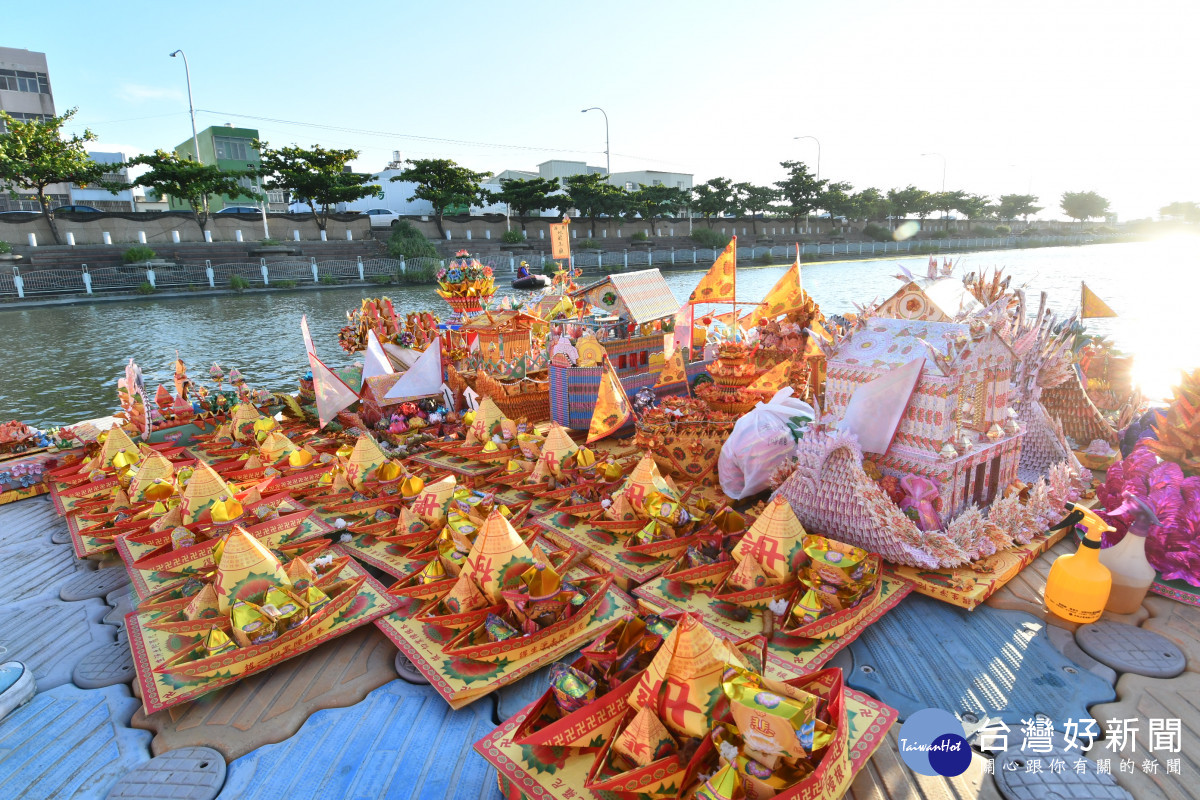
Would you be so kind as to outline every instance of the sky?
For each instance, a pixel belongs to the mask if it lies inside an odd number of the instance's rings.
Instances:
[[[404,158],[450,158],[479,171],[530,170],[551,157],[604,165],[605,118],[580,109],[599,105],[609,115],[613,172],[653,169],[694,173],[696,184],[718,176],[765,185],[784,177],[779,161],[795,159],[816,168],[820,142],[820,177],[888,190],[911,184],[933,192],[944,188],[988,195],[1031,193],[1040,196],[1041,218],[1064,218],[1058,204],[1063,191],[1097,191],[1124,220],[1154,216],[1162,205],[1179,200],[1200,201],[1200,153],[1194,141],[1200,83],[1194,38],[1200,7],[1186,2],[957,2],[860,0],[768,2],[625,2],[315,3],[311,2],[95,3],[62,0],[49,19],[45,4],[21,3],[5,9],[0,45],[46,52],[57,111],[79,107],[75,122],[100,136],[96,149],[141,152],[173,147],[190,136],[184,64],[167,54],[182,47],[189,59],[198,129],[228,122],[257,129],[269,144],[321,145],[361,150],[356,169],[378,172],[398,149]]]

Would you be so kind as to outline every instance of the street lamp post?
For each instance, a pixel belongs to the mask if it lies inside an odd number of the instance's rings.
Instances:
[[[269,239],[270,237],[268,225],[267,208],[269,204],[269,197],[262,183],[261,174],[256,174],[255,179],[260,193],[262,197],[262,205],[260,209],[261,213],[264,233],[264,239]],[[255,171],[255,164],[247,164],[248,170]]]
[[[942,162],[942,171],[941,192],[944,197],[945,191],[946,159],[943,154],[937,152],[921,153],[922,157],[928,157],[935,156],[941,158]],[[945,220],[947,215],[946,214],[947,209],[943,209],[943,220]]]
[[[812,135],[796,136],[793,140],[811,139],[816,143],[817,147],[816,176],[816,182],[820,181],[821,146],[818,138]],[[809,224],[809,215],[806,213],[806,233],[808,232]],[[831,229],[832,231],[833,216],[831,211],[830,214]]]
[[[580,113],[585,113],[589,111],[596,110],[601,112],[605,119],[606,137],[606,169],[609,177],[611,178],[611,158],[609,132],[609,123],[606,112],[602,108],[596,107],[584,109]]]
[[[816,176],[816,181],[820,180],[821,145],[817,137],[809,135],[801,136],[794,137],[794,140],[811,139],[816,143],[817,147]]]
[[[194,150],[193,156],[197,163],[201,163],[201,158],[199,153],[195,114],[190,79],[190,70],[186,55],[182,49],[178,49],[170,54],[170,57],[182,56],[185,66],[185,75],[187,86],[190,118],[191,122],[193,144]],[[203,204],[206,213],[208,210],[207,195],[203,195]]]

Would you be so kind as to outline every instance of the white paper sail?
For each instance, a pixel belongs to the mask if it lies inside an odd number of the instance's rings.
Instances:
[[[394,373],[394,370],[373,329],[368,331],[368,341],[362,374],[364,386],[368,378],[377,377]]]
[[[439,393],[443,382],[440,341],[435,340],[430,345],[385,395],[385,399],[395,399],[426,396]]]
[[[306,315],[302,315],[301,326],[306,352],[311,355],[316,355],[315,347],[310,333]]]
[[[863,451],[883,455],[890,445],[919,378],[926,359],[918,358],[856,388],[851,397],[843,419],[836,425],[837,429],[855,434]]]
[[[314,389],[321,428],[325,427],[342,410],[348,407],[359,399],[357,393],[313,353],[309,352],[308,356],[313,376]]]

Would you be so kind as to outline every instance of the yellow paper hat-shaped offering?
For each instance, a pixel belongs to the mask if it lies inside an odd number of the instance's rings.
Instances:
[[[243,514],[243,506],[235,497],[223,497],[213,504],[210,511],[212,520],[214,524],[227,524],[235,521],[241,518]]]
[[[552,421],[550,427],[541,449],[533,474],[534,480],[540,480],[551,474],[557,479],[562,479],[564,462],[578,451],[578,447],[570,437],[566,429]]]
[[[403,497],[414,497],[421,493],[425,487],[425,481],[420,477],[409,474],[404,477],[400,485],[400,492]]]
[[[197,594],[193,596],[185,610],[185,615],[188,620],[195,620],[215,617],[220,614],[219,600],[214,587],[210,584],[205,584]]]
[[[446,515],[445,509],[456,488],[456,482],[453,475],[448,475],[433,483],[425,486],[412,505],[412,511],[421,519],[428,523],[435,523],[443,521]]]
[[[806,532],[787,501],[780,496],[772,500],[732,551],[734,559],[740,561],[747,555],[753,555],[758,561],[764,572],[776,581],[784,581],[790,579],[794,565],[794,556],[802,547]]]
[[[101,467],[112,465],[117,455],[124,453],[127,457],[132,457],[139,452],[138,448],[123,429],[115,427],[108,431],[100,452]],[[128,462],[124,466],[134,462]]]
[[[404,472],[403,468],[400,463],[392,460],[388,460],[376,468],[372,477],[381,482],[388,483],[393,482],[398,480]]]
[[[640,766],[646,766],[676,750],[676,742],[655,713],[647,706],[641,708],[613,743],[613,750],[629,758]]]
[[[387,457],[373,438],[365,434],[359,437],[347,461],[346,469],[347,479],[355,489],[360,490],[364,488],[364,484],[367,479],[374,477],[371,473],[387,461]]]
[[[279,431],[270,431],[258,447],[262,457],[268,464],[273,464],[286,457],[297,450],[296,445],[285,435]]]
[[[746,591],[777,583],[780,581],[769,578],[763,570],[757,558],[753,556],[744,556],[726,580],[727,587],[740,591]]]
[[[468,429],[465,439],[465,444],[482,444],[491,440],[492,435],[499,432],[501,428],[501,424],[506,418],[503,413],[490,397],[485,397],[480,404]]]
[[[185,487],[180,506],[183,525],[188,525],[197,521],[203,511],[210,509],[223,498],[230,498],[234,494],[216,472],[204,462],[198,462],[196,469]]]
[[[226,614],[235,602],[247,600],[272,588],[290,586],[291,582],[283,566],[265,546],[240,526],[236,526],[222,541],[224,545],[217,558],[217,567],[214,583],[220,611]]]
[[[520,576],[520,582],[527,587],[530,600],[542,600],[551,598],[559,592],[562,586],[562,580],[559,574],[550,564],[548,560],[537,562]]]
[[[650,495],[656,492],[676,501],[680,499],[678,493],[662,476],[652,456],[646,455],[639,462],[627,478],[619,491],[622,496],[626,497],[631,506],[640,513],[646,514],[645,501]]]
[[[463,613],[480,609],[490,605],[487,600],[480,591],[472,578],[464,574],[460,573],[459,577],[443,601],[446,610],[452,613]]]
[[[629,701],[631,706],[640,710],[645,704],[654,704],[659,717],[672,732],[691,737],[705,737],[711,726],[711,715],[713,707],[721,695],[721,677],[727,666],[746,666],[745,660],[733,646],[718,638],[691,615],[685,615],[666,638],[648,667],[640,676]]]
[[[240,403],[234,407],[230,420],[231,434],[234,440],[243,444],[254,444],[256,440],[255,435],[256,423],[262,416],[256,408],[248,403]]]
[[[130,485],[129,496],[134,503],[150,502],[166,499],[173,491],[174,468],[171,462],[161,454],[155,452],[144,458]],[[168,487],[166,495],[160,496],[161,489],[156,488],[164,485]],[[151,497],[146,495],[152,486],[156,487],[155,496]]]
[[[491,603],[500,602],[502,588],[515,586],[521,577],[535,563],[532,554],[510,523],[498,510],[494,510],[480,528],[463,567],[461,573],[472,578]]]

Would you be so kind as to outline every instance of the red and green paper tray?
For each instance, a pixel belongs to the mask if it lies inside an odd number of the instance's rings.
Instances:
[[[337,578],[351,583],[321,611],[299,626],[266,644],[238,648],[225,655],[179,663],[181,656],[196,647],[205,634],[207,620],[181,625],[189,630],[171,630],[171,623],[164,624],[155,612],[131,613],[125,618],[145,711],[150,714],[190,701],[289,659],[391,612],[396,608],[397,601],[360,567],[347,559]]]
[[[591,793],[582,789],[595,762],[595,753],[572,748],[517,745],[513,736],[537,702],[524,708],[473,746],[482,757],[496,768],[499,787],[505,800],[586,800]],[[883,741],[887,732],[898,716],[895,710],[861,693],[846,688],[844,696],[849,729],[847,754],[849,769],[828,773],[826,785],[817,788],[817,794],[804,793],[805,800],[834,800],[840,798]],[[787,800],[793,793],[786,790],[777,795],[780,800]]]

